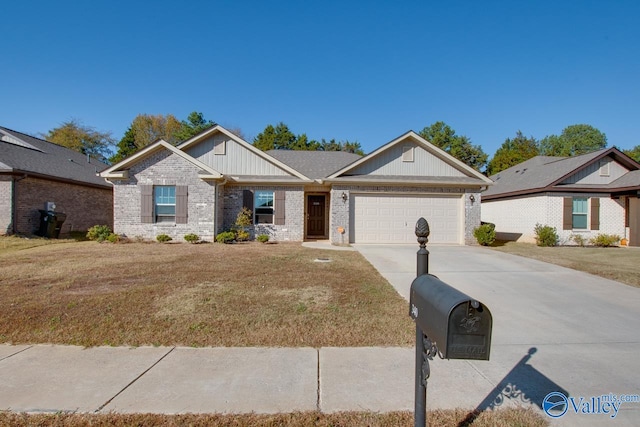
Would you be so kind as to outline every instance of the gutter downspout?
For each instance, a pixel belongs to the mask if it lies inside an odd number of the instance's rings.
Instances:
[[[24,174],[22,177],[18,178],[13,177],[11,183],[12,187],[11,196],[11,207],[12,205],[11,214],[11,222],[12,234],[17,234],[17,226],[16,222],[17,214],[17,182],[27,178],[28,174]]]

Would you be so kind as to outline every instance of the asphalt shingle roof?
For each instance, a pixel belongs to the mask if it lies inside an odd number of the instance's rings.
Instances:
[[[87,156],[80,153],[47,141],[5,128],[0,126],[0,172],[29,173],[110,188],[110,184],[96,174],[105,169],[108,165],[93,158],[88,163]]]
[[[589,163],[611,149],[605,149],[578,156],[566,157],[537,156],[489,177],[496,183],[483,193],[483,197],[492,197],[507,194],[529,192],[549,187],[561,179],[576,171],[583,166]],[[636,183],[629,185],[638,185],[640,176],[631,171],[614,182],[607,185],[592,186],[602,189],[624,187],[627,181]],[[566,185],[565,188],[577,187],[584,188],[588,187],[583,185]]]
[[[352,163],[361,158],[358,154],[340,151],[312,151],[290,150],[270,150],[265,153],[271,156],[290,167],[298,171],[310,179],[315,179],[324,178]]]

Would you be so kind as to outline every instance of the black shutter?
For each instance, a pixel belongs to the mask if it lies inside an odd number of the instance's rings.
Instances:
[[[243,207],[248,209],[252,211],[253,213],[254,205],[254,195],[252,190],[243,190]]]

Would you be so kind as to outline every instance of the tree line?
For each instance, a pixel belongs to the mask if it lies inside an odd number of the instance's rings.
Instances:
[[[418,131],[420,136],[471,167],[490,176],[538,155],[567,157],[584,154],[606,148],[607,144],[606,135],[594,127],[587,124],[568,125],[559,135],[549,135],[539,140],[532,136],[528,137],[518,130],[514,138],[506,138],[490,160],[480,145],[474,145],[467,136],[457,134],[453,128],[440,120]],[[140,114],[135,117],[122,138],[117,143],[110,132],[102,132],[73,119],[41,135],[46,140],[92,156],[107,163],[116,163],[159,139],[176,145],[191,138],[215,125],[214,121],[205,119],[202,113],[194,111],[184,120],[179,120],[172,114],[162,115]],[[309,139],[305,133],[295,135],[284,122],[280,122],[274,126],[270,124],[252,140],[252,144],[257,148],[264,151],[277,149],[323,151],[343,151],[364,155],[360,142],[344,140]],[[640,144],[631,149],[622,151],[636,161],[640,161]],[[244,139],[241,128],[233,128],[229,130]]]

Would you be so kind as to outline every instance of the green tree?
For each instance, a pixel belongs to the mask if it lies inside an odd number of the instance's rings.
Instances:
[[[442,121],[438,121],[419,132],[419,135],[459,160],[479,171],[487,164],[488,156],[479,145],[473,145],[468,137],[456,135],[455,130]]]
[[[488,162],[487,169],[487,175],[493,175],[499,172],[538,155],[539,149],[538,141],[532,137],[525,137],[519,129],[513,139],[507,138],[503,144],[498,149],[492,159]]]
[[[606,148],[607,144],[607,140],[606,135],[594,127],[586,124],[576,124],[565,128],[560,135],[550,135],[544,138],[540,142],[540,154],[550,156],[563,156],[563,157],[580,155]]]
[[[635,160],[635,161],[640,162],[640,145],[636,145],[635,147],[629,150],[623,150],[624,153],[628,156]]]
[[[257,148],[264,151],[275,149],[291,149],[295,144],[297,138],[290,130],[287,125],[280,121],[275,127],[268,124],[264,131],[259,134],[254,138],[253,145]]]
[[[122,139],[118,142],[117,147],[117,152],[108,160],[112,163],[116,163],[135,153],[139,149],[136,145],[134,131],[130,125]]]
[[[177,141],[184,141],[206,130],[215,125],[215,122],[205,119],[202,113],[194,111],[190,113],[186,120],[181,121],[179,129],[175,132],[174,136]]]
[[[165,116],[161,114],[156,115],[144,114],[140,114],[134,118],[131,125],[135,138],[135,143],[138,149],[145,147],[159,139],[162,139],[170,143],[175,145],[179,140],[176,135],[183,125],[174,115],[168,114]]]
[[[99,132],[92,127],[83,125],[78,119],[72,119],[68,121],[42,135],[47,141],[60,145],[93,157],[104,162],[108,161],[107,156],[111,154],[114,143],[111,132]]]
[[[341,151],[343,151],[351,153],[358,154],[362,156],[365,154],[359,142],[355,141],[353,142],[347,141],[343,141],[345,142],[341,142],[341,147],[342,145]]]

